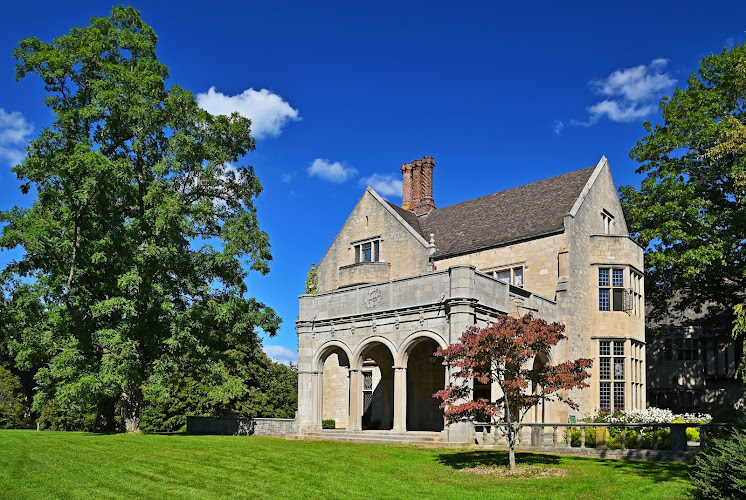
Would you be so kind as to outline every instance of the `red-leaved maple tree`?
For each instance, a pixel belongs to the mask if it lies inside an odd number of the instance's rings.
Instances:
[[[560,401],[577,410],[577,405],[565,393],[572,389],[589,387],[585,380],[591,375],[585,370],[591,367],[592,360],[583,358],[554,365],[531,362],[540,354],[546,354],[564,338],[564,325],[533,318],[530,313],[521,317],[501,316],[490,326],[483,328],[472,326],[465,331],[458,342],[436,352],[452,369],[454,381],[433,396],[443,400],[441,406],[445,411],[445,418],[450,423],[465,421],[493,423],[504,435],[508,443],[510,469],[515,470],[515,456],[514,447],[525,416],[529,410],[541,402]],[[482,398],[473,401],[469,380],[484,384],[496,383],[502,390],[502,396],[493,401]]]

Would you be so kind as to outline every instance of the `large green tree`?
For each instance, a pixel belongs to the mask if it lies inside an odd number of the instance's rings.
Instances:
[[[253,169],[236,163],[255,147],[249,120],[238,116],[213,116],[198,107],[193,94],[175,85],[167,88],[168,70],[156,57],[156,35],[132,7],[115,7],[108,18],[92,18],[90,26],[74,29],[49,44],[34,38],[21,41],[14,54],[17,60],[17,80],[33,74],[43,81],[55,122],[27,147],[27,159],[13,169],[23,184],[23,191],[36,197],[30,208],[14,208],[1,214],[0,249],[23,248],[23,257],[7,266],[1,275],[5,298],[5,316],[11,318],[10,347],[20,368],[34,369],[38,390],[34,403],[36,411],[53,411],[73,419],[95,413],[100,427],[111,427],[116,419],[128,431],[138,430],[144,398],[143,388],[157,386],[183,367],[184,358],[211,375],[211,384],[222,387],[226,401],[244,394],[242,373],[230,369],[237,352],[252,353],[260,344],[258,329],[273,335],[280,321],[273,310],[246,295],[248,269],[267,274],[270,255],[267,235],[259,229],[253,200],[262,189]]]
[[[646,290],[648,302],[653,304],[654,320],[676,310],[706,311],[709,318],[730,318],[735,305],[743,301],[746,288],[746,203],[744,199],[744,181],[746,174],[746,44],[704,58],[698,71],[688,78],[686,88],[677,88],[671,98],[664,97],[660,105],[663,122],[653,127],[649,122],[645,123],[647,134],[631,151],[630,156],[642,164],[636,172],[646,175],[639,191],[628,185],[619,189],[630,230],[646,251]]]

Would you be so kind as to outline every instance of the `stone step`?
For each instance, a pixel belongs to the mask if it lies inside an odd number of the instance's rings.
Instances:
[[[287,436],[288,439],[329,440],[348,442],[384,443],[391,444],[413,444],[427,446],[441,446],[448,445],[441,434],[425,432],[420,433],[416,432],[409,432],[405,434],[395,434],[388,432],[362,431],[364,432],[351,432],[340,430],[315,431],[304,435],[292,436]]]

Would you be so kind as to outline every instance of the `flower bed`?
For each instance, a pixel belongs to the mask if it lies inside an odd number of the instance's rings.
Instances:
[[[708,423],[713,419],[709,414],[675,414],[668,409],[648,408],[644,410],[598,410],[595,414],[582,418],[580,423],[633,424]],[[601,428],[585,427],[585,447],[592,448],[605,441],[607,447],[613,449],[621,449],[622,427],[607,427]],[[653,426],[641,428],[625,428],[625,448],[636,448],[639,437],[642,449],[653,449]],[[661,449],[670,449],[670,428],[658,427],[656,448]],[[576,447],[581,446],[581,428],[571,428],[571,446]],[[699,430],[695,427],[687,427],[686,431],[687,441],[700,441]]]

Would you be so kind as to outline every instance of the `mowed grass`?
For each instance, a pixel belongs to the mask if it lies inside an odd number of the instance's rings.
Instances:
[[[530,478],[502,478],[493,474],[477,475],[464,472],[463,468],[504,464],[508,461],[506,452],[465,449],[420,448],[412,446],[361,444],[313,441],[289,441],[278,438],[169,435],[107,435],[9,430],[0,432],[0,498],[19,499],[61,498],[357,498],[427,498],[450,499],[466,498],[547,499],[555,498],[662,499],[687,497],[689,489],[686,464],[604,460],[536,454],[518,454],[518,463],[530,463],[542,467],[557,467],[566,471],[566,477]]]

